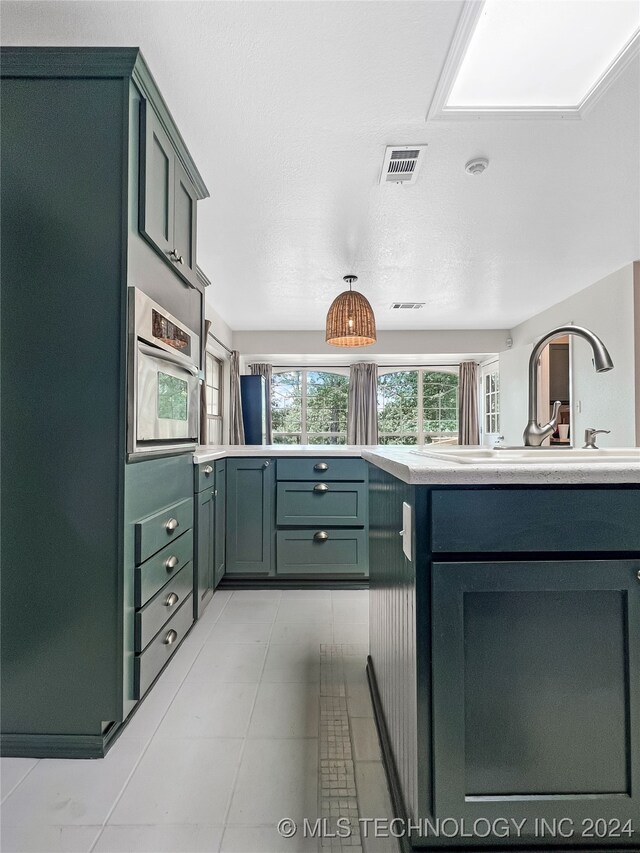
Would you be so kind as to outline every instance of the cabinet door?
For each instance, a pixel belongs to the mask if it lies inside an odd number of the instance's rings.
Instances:
[[[196,221],[197,199],[193,186],[180,162],[175,157],[174,213],[174,229],[173,246],[175,250],[174,261],[179,272],[190,279],[194,279],[196,272]]]
[[[637,821],[640,810],[640,593],[638,560],[565,561],[555,562],[434,563],[433,568],[433,709],[434,813],[435,817],[527,819],[523,834],[536,835],[536,819],[572,821],[575,834],[586,845],[603,841],[589,834],[589,820],[609,820],[608,844],[630,845],[629,836],[615,834],[617,822]]]
[[[215,519],[215,491],[213,487],[198,494],[196,570],[196,592],[194,605],[196,617],[200,616],[214,588]]]
[[[214,559],[214,586],[217,586],[225,573],[225,540],[226,518],[226,462],[223,460],[215,462],[216,501],[215,510],[215,536]]]
[[[146,101],[141,101],[141,157],[139,209],[140,213],[140,230],[162,253],[167,259],[174,248],[174,197],[176,156],[172,145],[163,129],[153,109]]]
[[[265,574],[271,572],[274,532],[273,505],[274,483],[274,466],[269,459],[261,458],[227,459],[227,512],[226,573],[252,573]]]

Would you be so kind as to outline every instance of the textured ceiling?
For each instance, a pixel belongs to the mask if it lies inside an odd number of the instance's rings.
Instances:
[[[2,40],[4,44],[140,46],[212,194],[200,207],[198,262],[214,283],[207,293],[212,305],[233,329],[319,329],[346,273],[354,272],[375,310],[380,329],[509,328],[640,256],[640,59],[633,62],[582,121],[424,121],[463,4],[457,0],[413,2],[48,2],[2,2]],[[429,144],[416,186],[377,185],[386,144]],[[491,159],[483,176],[468,176],[463,169],[468,159],[481,155]],[[390,311],[393,300],[427,302],[423,311]]]

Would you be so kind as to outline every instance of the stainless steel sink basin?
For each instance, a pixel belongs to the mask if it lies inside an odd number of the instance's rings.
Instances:
[[[589,464],[640,463],[640,448],[618,448],[592,449],[567,448],[565,449],[530,447],[515,448],[455,447],[448,446],[443,448],[427,447],[409,451],[414,454],[456,463],[477,465],[522,464],[540,464],[553,466],[561,464]]]

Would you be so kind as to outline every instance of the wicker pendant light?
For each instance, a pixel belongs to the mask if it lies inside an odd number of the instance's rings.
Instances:
[[[367,346],[376,342],[376,330],[375,317],[370,303],[361,293],[352,290],[352,285],[358,278],[354,275],[347,275],[342,279],[349,284],[349,289],[338,295],[329,308],[326,323],[326,342],[335,346],[350,347]]]

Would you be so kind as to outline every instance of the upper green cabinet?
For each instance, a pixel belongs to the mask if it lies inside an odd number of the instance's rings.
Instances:
[[[140,231],[176,271],[190,283],[195,281],[196,261],[197,192],[186,171],[155,110],[143,99],[141,107],[141,139],[140,224]]]

